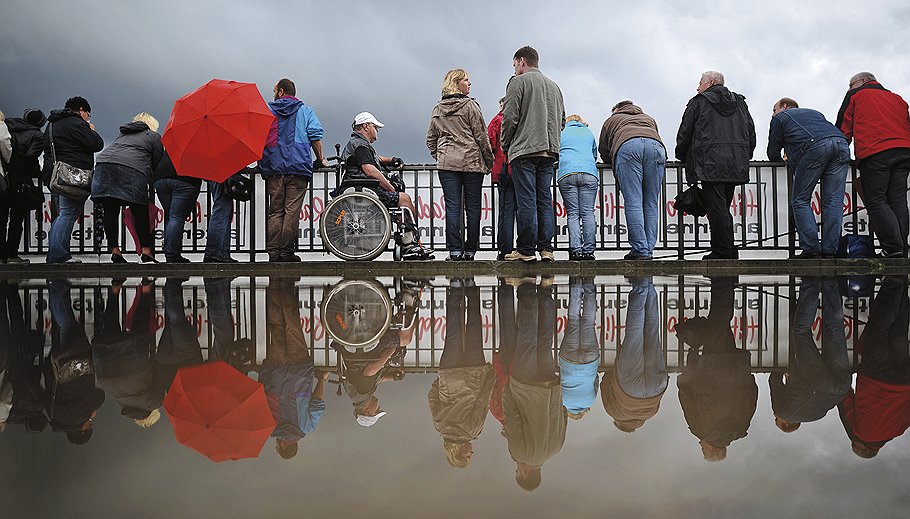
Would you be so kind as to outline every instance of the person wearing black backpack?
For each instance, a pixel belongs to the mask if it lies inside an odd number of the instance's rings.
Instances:
[[[39,187],[35,186],[33,179],[40,177],[41,172],[38,159],[43,150],[44,140],[42,129],[46,122],[45,114],[39,109],[33,108],[25,110],[22,118],[10,118],[5,121],[10,134],[12,151],[9,160],[3,167],[7,174],[8,186],[6,192],[0,195],[0,263],[21,264],[30,261],[19,256],[19,248],[22,237],[24,220],[30,211],[39,209],[45,198]]]

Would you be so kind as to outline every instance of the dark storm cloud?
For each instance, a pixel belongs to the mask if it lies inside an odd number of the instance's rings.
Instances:
[[[165,123],[174,100],[214,77],[256,82],[264,96],[270,96],[273,82],[286,75],[297,82],[299,96],[316,109],[326,129],[326,145],[346,141],[354,113],[368,109],[386,124],[376,148],[382,153],[399,155],[412,162],[430,162],[423,143],[429,114],[438,97],[442,77],[449,68],[465,67],[472,76],[473,92],[488,119],[493,116],[511,71],[513,50],[530,42],[541,52],[541,69],[561,85],[569,112],[580,113],[596,132],[616,100],[632,98],[654,116],[668,145],[673,142],[680,115],[703,70],[715,69],[726,73],[728,87],[747,96],[760,137],[756,158],[762,158],[771,104],[785,94],[834,118],[850,76],[863,69],[876,73],[885,86],[899,93],[910,92],[910,64],[899,39],[891,37],[910,20],[910,10],[898,1],[879,2],[860,13],[855,2],[679,2],[644,1],[633,3],[576,2],[567,5],[548,2],[499,3],[479,1],[440,4],[424,2],[332,2],[280,3],[260,1],[222,2],[179,2],[167,0],[154,3],[34,1],[5,7],[0,24],[0,109],[15,116],[28,107],[57,108],[71,95],[87,96],[93,105],[93,121],[109,142],[116,134],[117,126],[139,111],[150,111]]]

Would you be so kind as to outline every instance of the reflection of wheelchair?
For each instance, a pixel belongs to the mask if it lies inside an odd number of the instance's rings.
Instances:
[[[401,234],[404,229],[404,222],[406,218],[411,222],[416,222],[416,217],[407,208],[389,207],[381,201],[373,190],[380,189],[378,180],[369,177],[355,178],[348,178],[344,171],[344,164],[339,156],[327,158],[336,162],[336,188],[332,193],[332,198],[325,208],[320,219],[320,231],[323,242],[329,251],[343,260],[372,260],[388,249],[390,239],[394,238],[393,257],[396,261],[402,258]]]

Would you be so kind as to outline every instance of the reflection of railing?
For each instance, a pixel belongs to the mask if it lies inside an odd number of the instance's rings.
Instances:
[[[796,246],[790,215],[789,177],[784,163],[753,162],[750,167],[750,182],[737,189],[731,208],[734,219],[736,247],[741,251],[788,251]],[[661,223],[657,246],[658,256],[681,258],[703,251],[709,247],[709,232],[706,220],[684,216],[673,207],[673,198],[686,186],[684,169],[680,163],[672,162],[667,164],[667,176],[660,193]],[[445,212],[441,189],[434,165],[415,165],[404,168],[404,180],[419,212],[423,242],[436,250],[444,247],[444,230]],[[603,164],[599,166],[601,187],[596,209],[598,250],[627,250],[628,246],[622,200],[611,170]],[[236,257],[254,259],[256,253],[264,252],[265,189],[262,178],[256,175],[256,196],[249,203],[237,203],[232,228],[231,248]],[[334,170],[316,170],[300,216],[299,250],[303,252],[326,252],[318,232],[318,220],[335,185]],[[102,231],[89,200],[83,219],[78,220],[73,236],[72,245],[74,253],[98,253],[106,248],[103,241],[95,240]],[[206,223],[210,199],[203,183],[203,191],[185,232],[184,247],[187,253],[202,253],[205,247]],[[483,188],[481,250],[495,250],[495,231],[498,219],[498,190],[488,182]],[[46,252],[46,238],[51,218],[51,208],[47,207],[26,223],[25,254],[42,254]],[[864,210],[859,203],[854,181],[858,172],[853,168],[844,202],[846,233],[869,233]],[[554,182],[557,228],[556,249],[567,249],[568,241],[562,201]],[[163,232],[163,213],[156,207],[152,207],[156,238],[160,247]],[[817,215],[820,202],[816,191],[812,204]]]
[[[751,354],[753,370],[762,372],[784,369],[788,366],[790,317],[796,292],[795,281],[782,278],[740,284],[734,290],[734,315],[731,326],[738,347],[748,350]],[[691,317],[707,315],[710,308],[710,285],[702,278],[679,277],[657,280],[656,286],[660,312],[659,333],[668,370],[675,371],[681,368],[687,348],[674,334],[675,324]],[[431,372],[436,370],[443,350],[446,323],[445,286],[426,288],[418,312],[417,330],[407,350],[404,366],[408,372]],[[270,341],[267,324],[265,288],[269,281],[260,277],[235,280],[230,291],[230,306],[235,336],[251,339],[256,349],[251,370],[263,361]],[[595,322],[601,353],[601,368],[606,369],[613,365],[619,344],[623,342],[630,286],[621,284],[597,284],[597,310]],[[316,366],[337,366],[339,359],[322,324],[321,301],[329,286],[302,285],[297,288],[302,329]],[[210,300],[201,284],[186,283],[182,292],[184,317],[196,328],[203,359],[214,355],[213,329],[209,313]],[[500,323],[498,318],[499,286],[480,281],[481,323],[484,353],[489,361],[499,346]],[[91,340],[99,302],[106,302],[107,290],[99,285],[80,285],[73,287],[72,299],[76,317],[86,326],[87,335]],[[51,345],[51,317],[48,310],[46,287],[38,286],[22,286],[26,322],[40,325],[47,334],[47,347]],[[844,325],[848,348],[852,352],[854,342],[860,333],[868,311],[869,298],[843,299],[845,314]],[[557,307],[553,347],[559,348],[566,324],[568,285],[556,284],[553,288]],[[159,283],[156,310],[159,330],[148,338],[152,350],[158,342],[165,319],[161,288]],[[135,289],[125,288],[120,295],[123,313],[130,307]]]

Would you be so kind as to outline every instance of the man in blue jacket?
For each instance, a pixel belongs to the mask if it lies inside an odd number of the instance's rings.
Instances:
[[[270,129],[259,167],[266,180],[268,199],[266,221],[266,248],[270,262],[295,262],[301,259],[294,254],[299,230],[300,213],[312,174],[315,154],[316,164],[324,167],[329,166],[323,157],[322,146],[323,128],[314,110],[295,97],[297,88],[291,79],[284,78],[277,82],[274,88],[274,101],[268,103],[275,118]]]
[[[789,168],[793,175],[792,210],[802,252],[795,258],[806,259],[823,257],[834,258],[841,234],[846,177],[850,159],[849,143],[843,134],[818,111],[799,107],[795,100],[784,97],[773,106],[773,116],[770,122],[768,156],[771,161],[780,161],[782,148],[786,151]],[[822,183],[821,191],[822,211],[822,238],[819,242],[816,220],[811,207],[812,194],[820,179]]]

